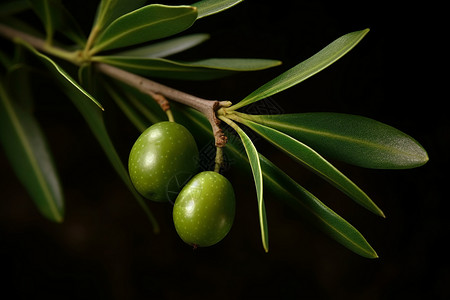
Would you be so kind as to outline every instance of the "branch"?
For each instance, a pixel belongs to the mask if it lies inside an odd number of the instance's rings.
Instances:
[[[36,37],[3,24],[0,24],[0,35],[5,37],[15,42],[18,39],[25,41],[31,45],[35,48],[52,55],[63,59],[71,62],[77,65],[80,65],[82,61],[79,55],[78,51],[72,52],[49,44],[43,39]]]
[[[216,111],[221,108],[230,106],[232,102],[226,101],[208,100],[191,95],[158,83],[138,75],[126,71],[104,63],[95,63],[95,67],[103,73],[113,78],[121,81],[133,87],[155,99],[165,111],[168,109],[168,102],[161,99],[166,98],[191,107],[202,113],[210,122],[215,139],[216,147],[224,147],[227,141],[227,139],[219,125],[220,121],[216,116]],[[49,45],[42,39],[0,23],[0,35],[1,35],[13,41],[20,39],[30,44],[38,50],[45,52],[79,65],[89,59],[82,55],[82,51],[70,52],[64,49]]]
[[[113,78],[123,82],[137,89],[143,93],[148,94],[153,97],[156,95],[160,95],[177,102],[192,107],[206,116],[211,125],[215,139],[215,143],[217,147],[223,147],[226,143],[226,137],[220,127],[219,128],[220,121],[216,116],[216,111],[223,107],[229,107],[231,103],[228,101],[224,101],[208,100],[191,95],[161,84],[143,77],[104,63],[96,63],[95,65],[98,70],[107,75]]]

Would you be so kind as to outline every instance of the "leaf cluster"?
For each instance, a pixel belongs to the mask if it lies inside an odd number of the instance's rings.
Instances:
[[[45,43],[42,47],[47,53],[75,64],[79,70],[76,76],[65,70],[58,62],[23,39],[16,39],[16,48],[13,56],[0,51],[0,61],[4,71],[0,79],[0,138],[4,149],[17,175],[30,194],[42,214],[52,221],[62,222],[64,217],[64,202],[61,184],[43,133],[33,115],[30,90],[19,87],[27,86],[31,76],[25,67],[23,53],[31,54],[55,79],[62,90],[82,115],[116,171],[158,231],[158,224],[144,200],[135,190],[111,139],[103,119],[103,106],[98,98],[108,96],[113,100],[138,130],[143,131],[151,124],[164,120],[166,116],[155,102],[149,101],[149,97],[122,83],[93,76],[95,63],[107,64],[148,78],[167,78],[181,80],[210,80],[242,72],[258,71],[280,65],[280,61],[271,59],[205,58],[194,61],[181,61],[170,59],[172,55],[194,47],[208,40],[209,34],[180,35],[199,19],[213,15],[242,2],[235,0],[205,0],[189,5],[172,6],[159,4],[147,4],[141,0],[102,0],[99,4],[90,32],[87,36],[59,0],[15,0],[1,4],[0,22],[36,36],[45,36]],[[269,248],[268,219],[264,203],[264,191],[268,190],[297,210],[331,237],[360,256],[373,258],[378,256],[358,230],[328,207],[259,152],[244,128],[251,130],[281,150],[296,162],[317,174],[364,208],[380,216],[385,213],[350,179],[329,162],[330,158],[365,168],[386,169],[403,169],[421,166],[428,161],[427,153],[419,143],[406,134],[390,126],[365,117],[333,113],[308,113],[277,115],[250,115],[239,111],[244,107],[292,87],[330,66],[356,46],[370,30],[366,29],[349,33],[335,40],[316,54],[273,79],[230,107],[223,107],[216,113],[219,119],[237,133],[240,139],[230,139],[225,148],[226,152],[252,174],[255,184],[262,243],[266,252]],[[212,133],[206,117],[195,110],[175,104],[174,117],[198,135],[210,139]],[[33,10],[42,22],[45,33],[37,32],[16,16],[26,10]],[[73,43],[65,47],[54,38],[60,33]]]

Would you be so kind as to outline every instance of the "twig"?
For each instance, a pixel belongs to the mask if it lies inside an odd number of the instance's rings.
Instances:
[[[78,51],[72,52],[47,43],[46,41],[42,39],[10,27],[0,23],[0,35],[1,35],[13,41],[16,41],[16,39],[20,39],[28,43],[35,48],[47,53],[71,62],[77,65],[81,65],[82,59]]]
[[[121,81],[137,89],[143,93],[151,95],[153,97],[156,95],[160,95],[177,102],[191,107],[197,110],[206,116],[210,123],[215,137],[215,143],[217,147],[224,147],[227,141],[227,139],[219,125],[220,121],[216,116],[216,111],[223,107],[229,107],[231,103],[228,101],[224,101],[208,100],[191,95],[161,84],[143,77],[104,63],[96,63],[95,65],[98,70],[107,75],[113,78]]]
[[[208,100],[191,95],[158,83],[143,77],[103,63],[95,63],[96,68],[103,73],[111,77],[121,81],[137,89],[146,94],[148,94],[157,100],[165,112],[169,107],[166,98],[191,107],[197,110],[206,116],[210,123],[214,134],[216,147],[224,147],[227,141],[227,139],[219,125],[220,121],[216,116],[216,111],[221,108],[230,106],[232,102],[226,101]],[[72,52],[48,44],[42,39],[2,24],[0,24],[0,35],[14,41],[17,39],[23,40],[39,50],[53,55],[71,62],[77,65],[87,62],[91,58],[84,56],[85,52],[80,50]]]

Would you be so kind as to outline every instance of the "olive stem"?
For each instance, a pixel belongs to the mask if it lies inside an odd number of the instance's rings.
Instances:
[[[220,170],[222,166],[223,162],[223,147],[216,147],[216,151],[215,162],[214,172],[220,173]]]
[[[167,116],[169,121],[171,122],[175,122],[172,112],[170,109],[167,109],[165,112]]]

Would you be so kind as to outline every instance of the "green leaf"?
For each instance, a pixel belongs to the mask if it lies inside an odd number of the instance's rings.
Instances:
[[[377,254],[360,232],[349,223],[324,204],[312,194],[302,187],[261,154],[260,159],[264,177],[264,183],[270,190],[276,198],[284,201],[301,214],[305,218],[329,236],[350,250],[366,258],[378,258]]]
[[[365,29],[347,34],[339,38],[324,48],[316,54],[280,75],[262,86],[253,92],[238,103],[230,107],[229,110],[235,110],[242,107],[273,95],[291,87],[301,82],[319,72],[338,60],[353,48],[357,44],[361,41],[364,36],[368,33],[369,29]]]
[[[119,53],[118,56],[126,56],[140,58],[160,58],[165,57],[187,50],[200,44],[209,39],[209,34],[203,34],[199,33],[197,34],[192,34],[175,38],[165,41],[164,41],[125,51]]]
[[[191,6],[197,7],[198,11],[198,19],[215,14],[230,8],[239,3],[243,1],[244,0],[203,0],[195,3]]]
[[[354,115],[337,113],[302,113],[300,114],[270,115],[247,115],[246,117],[256,122],[283,132],[301,141],[325,156],[358,166],[379,169],[402,169],[418,167],[428,162],[428,155],[424,148],[413,138],[397,129],[369,118]]]
[[[57,64],[51,59],[45,55],[34,49],[31,45],[21,40],[16,42],[23,45],[27,49],[39,58],[51,71],[55,73],[55,77],[65,86],[70,89],[75,88],[79,92],[85,95],[86,100],[89,100],[95,103],[99,108],[103,110],[102,105],[93,97],[86,91],[66,72]]]
[[[34,10],[43,23],[47,36],[47,41],[52,42],[55,31],[57,31],[63,34],[77,44],[83,46],[86,41],[86,37],[78,24],[72,15],[66,10],[61,1],[55,0],[29,0]]]
[[[139,90],[124,83],[118,80],[114,80],[114,86],[120,89],[121,93],[126,100],[148,121],[149,125],[155,123],[167,120],[167,114],[163,111],[158,103],[151,97],[147,94],[143,93]],[[172,102],[171,105],[175,105]]]
[[[31,82],[30,74],[32,69],[29,64],[26,63],[25,56],[25,51],[27,51],[23,46],[19,45],[15,45],[14,57],[11,61],[6,74],[5,81],[5,86],[7,86],[10,97],[15,100],[18,105],[20,105],[22,109],[29,113],[32,113],[34,108],[33,93]]]
[[[52,41],[55,29],[55,25],[54,24],[55,20],[54,15],[52,15],[51,9],[50,0],[30,0],[30,2],[37,15],[38,15],[42,22],[44,26],[47,38],[47,41]]]
[[[32,26],[23,21],[17,17],[13,16],[7,16],[1,18],[1,25],[8,25],[8,26],[20,31],[27,33],[37,38],[44,39],[45,39],[45,37],[41,30],[39,30],[38,26]]]
[[[97,101],[77,84],[72,84],[72,81],[68,81],[65,73],[55,67],[56,65],[51,59],[40,53],[31,47],[26,45],[27,48],[34,54],[52,71],[58,70],[55,73],[56,78],[61,85],[65,93],[72,101],[75,106],[81,113],[112,165],[138,202],[146,214],[153,225],[154,232],[160,231],[158,225],[154,217],[143,199],[135,189],[128,175],[128,173],[115,149],[115,148],[110,138],[103,120],[103,115],[96,105]]]
[[[265,189],[273,195],[275,199],[283,201],[326,234],[350,250],[364,257],[373,258],[378,258],[377,254],[360,232],[354,227],[315,197],[262,155],[259,154]],[[210,138],[213,138],[208,120],[202,114],[194,110],[180,107],[173,113],[180,112],[176,117],[177,121],[183,121],[190,130],[205,134],[209,134]],[[225,149],[226,153],[236,166],[248,169],[248,159],[246,154],[242,150],[242,142],[238,139],[229,139]]]
[[[159,232],[159,227],[153,215],[143,199],[135,189],[130,179],[127,171],[114,147],[104,123],[102,113],[89,101],[87,101],[85,94],[77,92],[73,87],[71,90],[67,89],[65,91],[67,95],[83,116],[100,145],[117,173],[121,178],[133,195],[148,217],[152,224],[155,232]]]
[[[257,196],[259,217],[261,233],[263,247],[267,253],[269,249],[267,221],[265,207],[263,197],[263,180],[261,167],[259,158],[259,154],[250,138],[246,134],[242,129],[233,122],[225,117],[218,117],[229,125],[237,132],[241,139],[246,151],[253,175],[253,179],[254,178]]]
[[[216,58],[208,59],[192,62],[178,62],[161,58],[147,59],[143,58],[111,56],[97,56],[92,59],[95,61],[113,65],[131,72],[150,77],[169,78],[173,79],[196,80],[206,80],[224,77],[238,72],[255,71],[271,68],[280,64],[277,60],[260,59]]]
[[[149,127],[149,122],[144,121],[141,115],[126,101],[126,97],[122,95],[123,93],[119,94],[119,92],[109,84],[105,80],[102,84],[111,97],[125,115],[141,133]]]
[[[0,80],[0,139],[6,154],[15,172],[19,179],[25,187],[42,215],[52,221],[58,222],[62,222],[64,217],[64,202],[60,182],[53,161],[43,134],[38,123],[32,115],[21,108],[15,102],[10,96],[2,82]]]
[[[253,130],[303,165],[307,167],[345,193],[359,204],[376,214],[384,217],[383,213],[371,199],[354,183],[347,177],[315,151],[301,142],[279,131],[263,125],[247,120],[238,117],[237,121],[241,122]]]
[[[140,7],[145,4],[146,0],[101,0],[97,9],[96,15],[93,28],[94,26],[100,31],[110,24],[113,21],[119,17],[136,9]]]
[[[141,8],[126,14],[113,21],[98,37],[90,53],[96,53],[100,51],[134,45],[149,41],[166,37],[176,34],[189,28],[194,22],[197,16],[197,9],[189,6],[171,6],[152,4]]]
[[[86,63],[81,65],[78,69],[78,73],[77,75],[79,84],[87,91],[92,92],[93,88],[95,84],[94,80],[96,80],[94,72],[93,67],[91,63]]]

